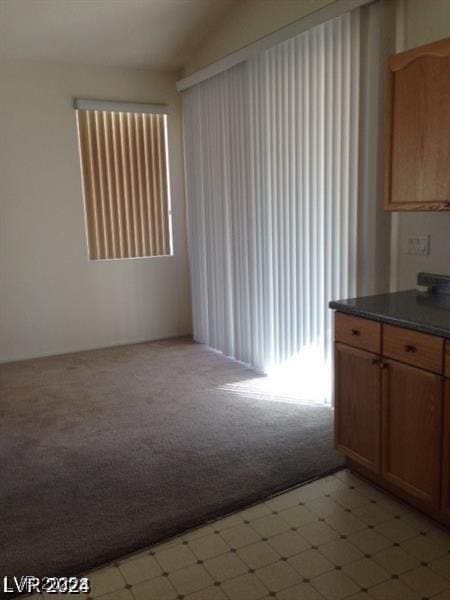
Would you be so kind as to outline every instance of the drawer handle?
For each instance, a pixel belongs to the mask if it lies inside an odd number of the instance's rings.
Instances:
[[[405,347],[405,351],[411,353],[415,353],[417,350],[415,346],[408,344],[406,344]]]
[[[351,331],[351,335],[354,336],[358,336],[360,335],[360,331],[357,329],[352,329]]]

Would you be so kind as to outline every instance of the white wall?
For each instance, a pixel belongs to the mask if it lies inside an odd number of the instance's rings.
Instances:
[[[197,70],[299,19],[335,1],[336,0],[240,0],[225,17],[216,28],[198,48],[184,69],[184,77]]]
[[[175,91],[175,75],[148,71],[39,62],[2,60],[0,68],[0,362],[24,358],[185,334],[191,331],[190,301],[185,229],[185,211],[179,98]],[[75,117],[71,102],[74,96],[93,98],[165,103],[169,104],[169,143],[175,256],[107,262],[88,262],[87,255]]]
[[[417,272],[424,270],[431,272],[450,274],[450,212],[443,213],[402,213],[397,217],[398,223],[397,251],[393,257],[393,269],[396,274],[394,285],[396,289],[407,289],[415,286]],[[399,10],[399,18],[404,19],[404,40],[400,40],[405,50],[450,36],[450,0],[406,0],[404,4],[404,17]],[[422,235],[431,234],[431,251],[429,256],[415,256],[405,254],[406,241],[409,236]]]

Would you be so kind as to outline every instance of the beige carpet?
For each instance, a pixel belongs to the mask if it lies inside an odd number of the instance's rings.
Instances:
[[[332,449],[332,410],[298,403],[294,399],[265,394],[263,382],[254,372],[187,339],[176,339],[0,365],[0,531],[0,574],[5,575],[74,575],[261,499],[269,495],[339,467],[342,461]]]

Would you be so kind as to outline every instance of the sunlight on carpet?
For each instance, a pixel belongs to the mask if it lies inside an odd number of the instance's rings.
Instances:
[[[305,347],[283,364],[270,367],[266,375],[259,375],[235,382],[227,383],[218,387],[217,389],[252,399],[259,400],[323,406],[330,405],[331,393],[330,389],[331,385],[330,369],[323,358],[323,353],[319,348],[312,346]]]

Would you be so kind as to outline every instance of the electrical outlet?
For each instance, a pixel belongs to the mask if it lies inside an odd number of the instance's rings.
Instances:
[[[419,255],[428,256],[430,252],[430,235],[424,236],[407,237],[406,254],[415,255]]]

